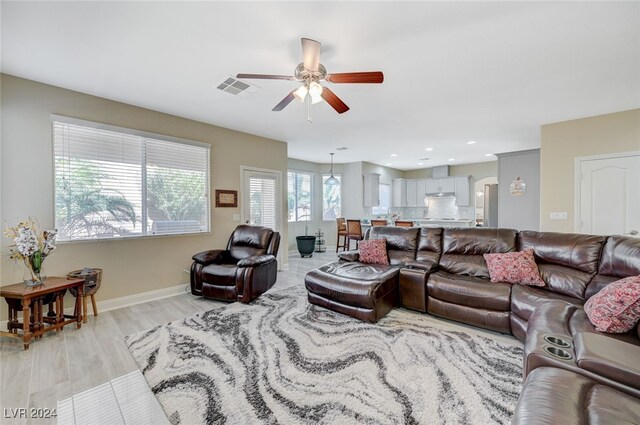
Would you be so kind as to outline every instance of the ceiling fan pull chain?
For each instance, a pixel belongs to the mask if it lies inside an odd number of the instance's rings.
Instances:
[[[311,96],[307,96],[308,110],[308,114],[307,119],[308,123],[312,124],[311,109]]]

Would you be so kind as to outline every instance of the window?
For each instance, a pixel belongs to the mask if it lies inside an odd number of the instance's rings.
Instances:
[[[311,184],[312,176],[308,173],[288,171],[288,221],[292,222],[299,221],[311,221]]]
[[[63,117],[52,117],[54,138],[55,198],[55,220],[59,241],[106,239],[155,235],[209,232],[209,146],[162,136]]]
[[[379,184],[379,195],[380,205],[376,207],[372,207],[372,215],[386,215],[389,213],[391,196],[391,185],[387,184]]]
[[[323,220],[334,220],[337,218],[341,217],[341,175],[333,175],[340,183],[339,185],[330,186],[325,184],[325,181],[331,176],[327,174],[322,176],[323,198]]]

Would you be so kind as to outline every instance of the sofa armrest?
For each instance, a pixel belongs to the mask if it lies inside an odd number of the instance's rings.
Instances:
[[[338,256],[341,261],[351,262],[355,262],[359,261],[359,251],[348,251],[340,253],[339,252]]]
[[[568,338],[572,338],[572,333],[570,327],[570,322],[577,309],[577,307],[564,301],[558,300],[552,300],[544,303],[538,306],[529,318],[527,328],[527,334],[532,333],[537,331],[557,336],[562,336]]]
[[[275,256],[271,255],[255,255],[257,256],[252,256],[245,258],[241,260],[237,263],[238,267],[256,267],[276,260]]]
[[[210,264],[217,263],[222,263],[225,254],[229,251],[223,250],[209,250],[195,254],[192,258],[194,261],[205,266]]]
[[[574,340],[577,364],[581,368],[636,389],[640,389],[640,346],[617,340],[606,335],[582,332],[574,336]]]
[[[426,261],[412,260],[414,261],[409,261],[404,264],[405,267],[410,268],[422,270],[427,272],[431,272],[435,271],[438,267],[438,264],[432,261]]]

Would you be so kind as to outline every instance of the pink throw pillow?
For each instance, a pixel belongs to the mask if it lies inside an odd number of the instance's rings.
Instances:
[[[386,247],[386,239],[374,239],[368,240],[360,241],[358,246],[359,248],[359,261],[364,263],[388,265],[389,263]]]
[[[584,306],[585,312],[590,321],[598,331],[610,333],[625,333],[632,329],[640,320],[640,276],[632,276],[617,281],[610,284],[589,299]]]
[[[524,251],[504,253],[483,254],[488,267],[490,276],[492,282],[501,282],[514,283],[533,286],[545,286],[545,283],[541,277],[533,254],[533,249],[528,249]]]

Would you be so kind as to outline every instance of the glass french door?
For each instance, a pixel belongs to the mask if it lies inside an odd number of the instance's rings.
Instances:
[[[280,226],[281,219],[280,210],[280,173],[257,170],[245,169],[243,172],[243,200],[242,204],[243,212],[243,217],[245,224],[268,227],[278,231]]]

